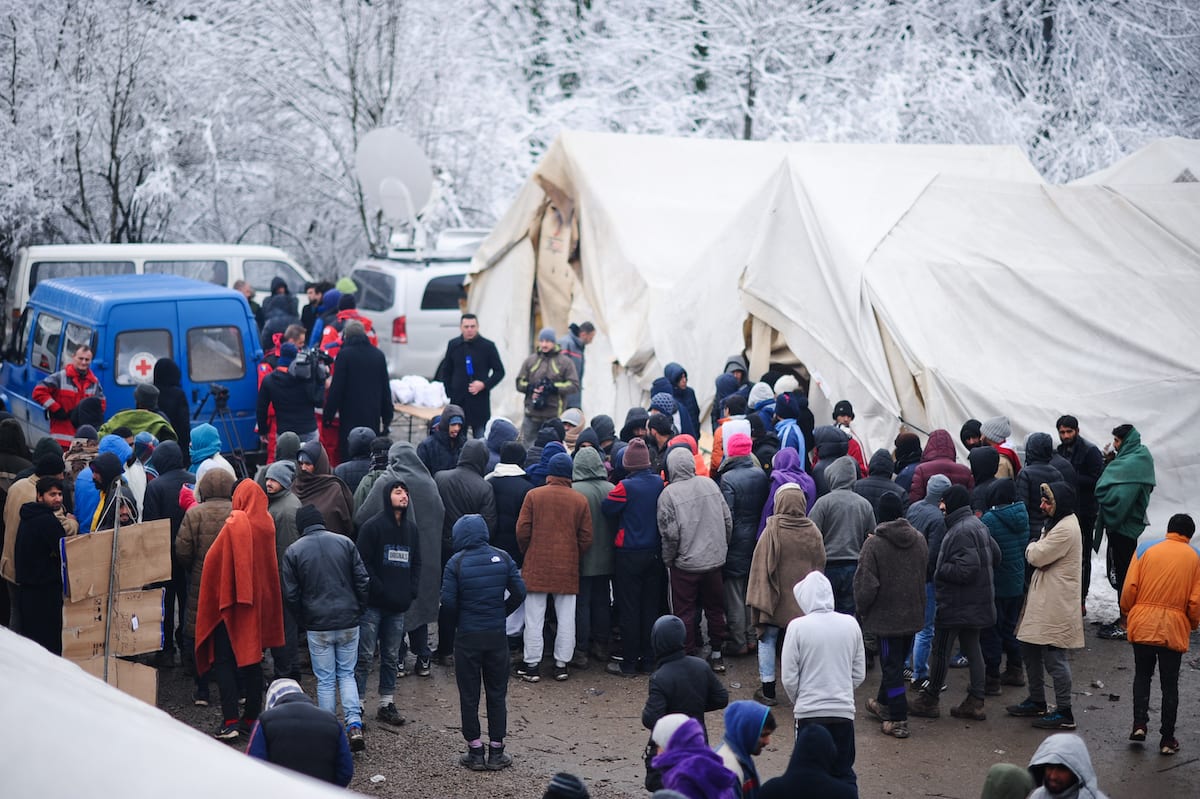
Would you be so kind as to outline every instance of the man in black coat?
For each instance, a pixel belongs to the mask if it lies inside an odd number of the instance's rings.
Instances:
[[[333,376],[324,407],[323,419],[326,425],[333,423],[335,417],[340,415],[339,430],[339,451],[343,459],[348,457],[348,435],[355,427],[367,427],[380,433],[389,429],[394,413],[386,358],[370,341],[361,322],[349,320],[343,329],[343,342],[333,366]]]
[[[464,314],[460,321],[460,335],[450,340],[443,360],[438,371],[438,377],[444,383],[450,401],[463,409],[466,427],[470,428],[470,434],[476,438],[482,437],[485,426],[490,418],[490,391],[504,379],[505,371],[495,344],[491,341],[479,335],[477,317],[473,314]]]
[[[196,476],[185,469],[183,453],[178,442],[166,441],[159,444],[151,459],[151,464],[158,472],[158,477],[147,484],[144,501],[143,521],[166,519],[170,520],[172,564],[172,578],[166,585],[164,604],[164,648],[157,658],[156,666],[170,666],[174,664],[175,630],[175,608],[177,604],[180,622],[180,637],[182,637],[182,621],[186,616],[187,584],[187,570],[175,557],[175,543],[185,511],[179,503],[180,490],[184,484],[195,483]]]
[[[59,656],[62,651],[62,616],[63,598],[59,541],[67,534],[55,514],[61,509],[63,500],[63,480],[58,477],[42,477],[36,483],[37,500],[22,505],[14,553],[17,600],[21,622],[20,633]]]
[[[704,718],[705,711],[720,710],[728,704],[728,691],[703,659],[685,654],[686,627],[678,616],[667,615],[659,618],[652,627],[651,639],[656,661],[656,668],[650,679],[648,695],[642,714],[642,724],[647,729],[652,730],[659,719],[670,713],[682,713],[696,719],[707,734]]]
[[[466,438],[463,411],[461,407],[453,404],[447,404],[428,436],[417,446],[417,454],[429,473],[433,475],[440,471],[452,469],[457,465],[460,453]]]
[[[1091,580],[1091,557],[1093,536],[1098,510],[1095,494],[1096,483],[1104,469],[1105,464],[1103,455],[1099,447],[1080,436],[1078,419],[1072,415],[1063,415],[1055,422],[1061,444],[1057,447],[1057,453],[1068,460],[1074,469],[1078,516],[1083,540],[1082,598],[1085,604]]]

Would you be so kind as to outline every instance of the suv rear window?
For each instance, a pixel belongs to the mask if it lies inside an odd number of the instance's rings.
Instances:
[[[228,284],[228,264],[222,260],[201,260],[151,261],[147,260],[143,265],[143,269],[146,274],[171,274],[190,278],[223,286]]]
[[[461,301],[466,300],[466,293],[463,286],[464,274],[435,277],[430,280],[425,289],[420,306],[422,310],[459,310]]]
[[[187,333],[187,355],[189,378],[193,383],[240,379],[246,372],[241,330],[235,326],[192,327]]]
[[[381,312],[390,310],[394,304],[395,298],[396,282],[394,277],[385,273],[366,270],[356,270],[350,275],[358,287],[357,302],[357,309],[366,311]]]
[[[117,335],[115,343],[115,360],[114,379],[117,384],[126,386],[138,383],[152,381],[154,365],[158,358],[171,357],[173,350],[173,341],[170,331],[163,329],[148,329],[122,332]]]

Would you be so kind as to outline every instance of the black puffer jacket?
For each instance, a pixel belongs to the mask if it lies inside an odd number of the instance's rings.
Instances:
[[[463,446],[458,465],[453,469],[436,473],[434,479],[445,508],[443,523],[443,548],[448,557],[450,550],[454,523],[465,514],[481,514],[491,534],[497,529],[497,513],[492,486],[484,478],[488,457],[488,448],[482,439],[471,439]]]
[[[390,613],[406,612],[417,595],[421,565],[421,555],[418,538],[418,531],[410,512],[406,511],[398,525],[390,507],[391,493],[399,481],[387,478],[383,492],[388,505],[360,528],[356,543],[360,555],[370,577],[368,605]]]
[[[461,407],[451,404],[445,407],[435,428],[417,447],[418,457],[432,476],[438,472],[453,469],[457,465],[460,452],[467,437],[465,430],[460,429],[458,436],[452,439],[449,433],[450,419],[456,416],[463,417],[463,411]]]
[[[996,617],[994,601],[993,564],[1000,562],[1001,554],[998,546],[986,527],[975,515],[969,505],[957,509],[946,516],[947,533],[942,543],[935,573],[936,614],[935,622],[938,627],[965,627],[984,628],[995,624]]]
[[[1048,433],[1032,433],[1027,437],[1025,445],[1025,464],[1015,479],[1017,499],[1025,504],[1029,517],[1030,541],[1039,541],[1046,518],[1040,507],[1041,496],[1039,487],[1044,483],[1064,482],[1064,477],[1050,462],[1053,451],[1053,441]]]
[[[697,720],[707,735],[704,719],[705,712],[722,709],[728,704],[728,691],[704,661],[700,658],[684,655],[685,634],[684,622],[676,616],[662,616],[654,623],[651,634],[651,641],[656,660],[656,668],[650,679],[648,696],[642,712],[642,724],[647,729],[652,730],[659,719],[671,713],[682,713]]]
[[[301,537],[287,549],[284,555],[281,577],[283,588],[283,599],[307,630],[328,631],[356,628],[368,601],[370,576],[353,541],[315,525],[300,531]]]
[[[901,499],[901,506],[906,509],[909,503],[907,493],[903,488],[896,484],[892,478],[895,464],[889,452],[885,449],[879,449],[872,455],[868,465],[868,476],[855,481],[852,490],[856,493],[871,502],[877,525],[879,521],[879,502],[884,493],[892,493]]]
[[[516,563],[502,550],[489,546],[487,526],[480,515],[472,514],[459,519],[453,532],[453,546],[457,551],[447,562],[442,579],[441,602],[443,609],[458,616],[457,635],[482,632],[504,635],[506,617],[520,606],[526,595],[526,588]]]
[[[724,459],[719,469],[721,491],[732,515],[733,528],[722,574],[731,577],[744,577],[748,575],[757,538],[758,524],[766,502],[770,483],[768,476],[750,455]]]
[[[260,757],[278,766],[302,773],[319,780],[346,787],[353,775],[353,762],[343,729],[333,714],[314,705],[306,695],[297,690],[280,698],[274,706],[262,713],[248,749],[249,754]]]
[[[812,470],[818,499],[831,491],[828,483],[824,476],[824,472],[828,465],[849,452],[849,437],[845,432],[834,426],[827,425],[815,428],[813,434],[813,440],[818,459]]]

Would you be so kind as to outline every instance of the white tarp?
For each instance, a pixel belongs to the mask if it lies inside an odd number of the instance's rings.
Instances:
[[[626,407],[645,400],[640,394],[671,360],[684,364],[702,405],[712,397],[714,380],[727,357],[744,349],[743,323],[749,311],[788,333],[792,349],[819,375],[832,400],[813,396],[814,412],[827,411],[840,396],[851,398],[860,410],[864,435],[871,439],[877,415],[893,415],[899,407],[887,377],[882,348],[861,289],[861,269],[871,249],[933,178],[940,173],[1039,182],[1037,172],[1014,147],[788,144],[569,132],[561,134],[475,257],[469,305],[481,318],[481,331],[496,341],[511,376],[531,349],[530,297],[538,264],[525,231],[545,195],[536,179],[548,180],[572,198],[579,228],[579,271],[570,314],[566,308],[542,309],[543,319],[593,319],[602,334],[588,351],[583,403],[586,415],[613,414],[619,427]],[[495,393],[496,412],[515,417],[521,404],[509,380]]]
[[[234,793],[252,796],[327,799],[347,796],[343,790],[255,760],[83,672],[76,664],[53,655],[37,644],[0,627],[0,715],[9,727],[0,750],[0,771],[5,797],[146,797],[163,795],[209,799]]]
[[[867,263],[865,277],[870,299],[883,327],[896,343],[904,367],[920,390],[929,424],[956,432],[963,419],[1006,414],[1018,443],[1031,431],[1054,432],[1054,421],[1063,412],[1079,417],[1083,435],[1102,447],[1116,425],[1132,422],[1155,457],[1158,485],[1153,496],[1151,519],[1161,526],[1169,513],[1187,508],[1200,478],[1200,456],[1194,432],[1200,428],[1200,321],[1200,250],[1187,240],[1200,230],[1200,184],[1182,184],[1115,189],[1102,186],[1051,186],[941,178],[934,181],[882,242]]]
[[[1200,140],[1172,137],[1155,140],[1108,167],[1073,181],[1077,185],[1105,185],[1124,186],[1142,184],[1158,184],[1182,182],[1195,182],[1200,180]]]

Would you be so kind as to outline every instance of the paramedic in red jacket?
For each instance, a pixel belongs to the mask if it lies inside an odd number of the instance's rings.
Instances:
[[[50,423],[51,436],[66,450],[74,437],[75,428],[70,419],[70,414],[85,398],[99,397],[103,412],[105,400],[99,381],[90,369],[93,353],[92,349],[85,344],[78,347],[73,354],[71,363],[63,369],[49,375],[33,389],[33,399],[44,407]]]

